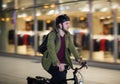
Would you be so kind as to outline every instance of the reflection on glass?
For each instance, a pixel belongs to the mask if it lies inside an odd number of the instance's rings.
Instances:
[[[73,37],[73,41],[77,49],[81,56],[86,59],[89,60],[89,52],[90,50],[89,45],[91,45],[89,42],[90,33],[88,25],[88,21],[89,5],[88,0],[80,0],[82,1],[76,0],[59,0],[59,4],[55,4],[58,3],[58,0],[49,0],[51,1],[45,0],[36,0],[37,3],[36,6],[37,27],[38,44],[36,45],[40,45],[42,41],[44,35],[45,35],[51,30],[56,27],[55,26],[55,20],[56,16],[60,13],[69,15],[71,20],[71,27],[70,31]],[[118,36],[118,51],[117,62],[120,63],[120,49],[119,42],[120,44],[119,37],[120,32],[119,29],[120,19],[119,12],[120,12],[118,3],[114,2],[113,1],[111,6],[109,1],[103,0],[93,0],[92,5],[92,11],[91,9],[92,15],[92,38],[93,44],[92,59],[93,61],[108,62],[115,62],[114,49],[114,39],[115,41],[114,34],[114,24],[113,18],[114,16],[111,10],[112,9],[118,8],[117,10]],[[18,44],[17,49],[17,53],[20,54],[34,55],[35,51],[34,46],[34,41],[36,40],[34,37],[35,34],[34,29],[35,23],[34,25],[33,8],[34,8],[33,3],[34,0],[18,0],[18,4],[17,17],[17,40]],[[5,22],[5,25],[8,25],[6,26],[1,25],[8,30],[8,41],[7,52],[10,52],[15,53],[15,49],[14,51],[15,46],[14,35],[15,37],[13,18],[12,19],[13,13],[7,12],[7,15],[4,17],[1,16],[0,19],[1,22]],[[3,0],[3,4],[2,7],[4,10],[7,9],[12,9],[13,7],[13,1],[15,0]],[[36,55],[41,56],[40,52]]]

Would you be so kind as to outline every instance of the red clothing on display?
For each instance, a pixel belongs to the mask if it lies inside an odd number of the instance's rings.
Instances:
[[[104,39],[101,39],[100,44],[100,50],[106,51],[106,46],[105,48],[106,42],[108,40]]]
[[[23,37],[23,43],[24,45],[28,45],[28,35],[26,33]]]

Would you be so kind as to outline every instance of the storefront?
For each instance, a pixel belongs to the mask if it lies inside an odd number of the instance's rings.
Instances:
[[[38,56],[42,56],[42,54],[38,53],[37,49],[39,44],[41,44],[43,36],[45,35],[54,28],[55,28],[55,19],[57,15],[62,14],[66,14],[70,16],[71,22],[71,27],[70,31],[73,37],[73,41],[76,47],[76,48],[80,54],[84,59],[89,60],[103,62],[111,63],[115,63],[119,64],[120,62],[120,28],[119,30],[120,24],[120,4],[119,6],[120,1],[118,0],[1,0],[0,5],[0,35],[0,52],[14,53],[23,55]]]

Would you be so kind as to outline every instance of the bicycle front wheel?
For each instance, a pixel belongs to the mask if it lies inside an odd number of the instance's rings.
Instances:
[[[80,73],[82,72],[77,72],[78,84],[84,84],[84,78],[82,74]]]

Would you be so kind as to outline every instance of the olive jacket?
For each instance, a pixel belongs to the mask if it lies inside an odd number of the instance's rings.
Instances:
[[[42,65],[45,70],[48,71],[51,65],[54,66],[56,66],[59,61],[57,57],[57,53],[59,50],[61,45],[60,41],[61,43],[60,34],[56,28],[54,31],[53,29],[53,31],[49,33],[47,44],[47,49],[44,53],[41,62],[42,60]],[[65,37],[65,56],[66,64],[70,65],[73,69],[73,67],[72,62],[70,58],[70,51],[72,53],[75,58],[76,61],[80,58],[77,51],[76,50],[74,45],[71,39],[71,34],[68,32],[66,32]],[[57,39],[56,42],[55,41],[55,37]],[[56,37],[57,34],[57,38]]]

